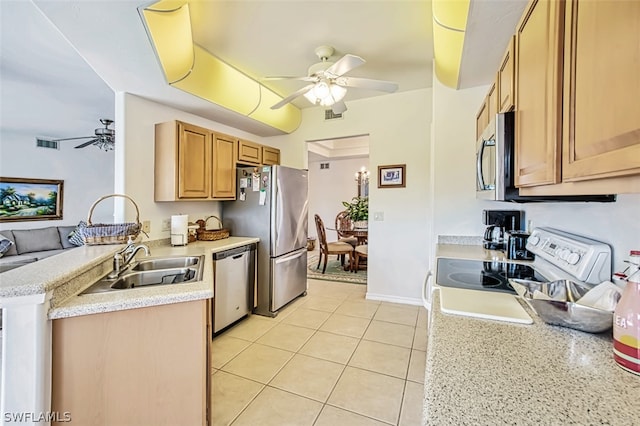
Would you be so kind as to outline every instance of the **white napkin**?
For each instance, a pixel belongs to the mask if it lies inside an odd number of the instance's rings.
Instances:
[[[610,281],[605,281],[590,290],[575,303],[602,310],[610,311],[614,311],[622,293],[618,286],[617,286]]]

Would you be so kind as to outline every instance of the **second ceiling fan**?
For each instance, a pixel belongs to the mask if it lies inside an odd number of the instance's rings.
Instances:
[[[271,109],[278,109],[300,96],[304,96],[313,104],[324,106],[331,106],[334,113],[339,114],[348,109],[343,101],[348,87],[381,91],[392,93],[399,89],[396,82],[344,76],[350,71],[364,64],[365,60],[355,55],[347,54],[335,62],[328,61],[335,51],[331,46],[320,46],[314,50],[320,61],[309,68],[307,77],[267,77],[263,80],[279,80],[290,79],[310,82],[311,83],[293,93],[271,107]]]

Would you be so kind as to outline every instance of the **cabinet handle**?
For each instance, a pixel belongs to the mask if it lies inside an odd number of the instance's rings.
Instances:
[[[423,306],[428,309],[429,308],[428,293],[428,282],[432,275],[432,271],[430,270],[429,270],[425,278],[423,286],[422,293]]]

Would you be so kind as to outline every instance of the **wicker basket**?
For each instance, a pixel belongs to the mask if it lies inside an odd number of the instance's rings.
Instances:
[[[139,220],[139,210],[137,205],[133,199],[126,195],[120,194],[112,194],[101,197],[94,202],[90,209],[87,222],[87,226],[82,229],[82,233],[85,244],[90,245],[122,244],[127,242],[130,236],[133,239],[137,238],[141,230],[141,224]],[[123,197],[131,201],[135,207],[136,211],[136,222],[112,224],[92,224],[92,214],[94,209],[98,203],[110,197]]]
[[[197,235],[197,239],[203,241],[214,241],[224,239],[230,236],[229,230],[222,228],[222,223],[220,219],[216,216],[212,215],[203,220],[201,219],[195,222],[200,226],[196,231]],[[218,222],[221,229],[215,230],[207,230],[206,225],[209,219],[215,218]]]

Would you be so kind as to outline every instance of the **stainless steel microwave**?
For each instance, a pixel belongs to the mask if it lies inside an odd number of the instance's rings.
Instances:
[[[586,195],[564,196],[521,196],[515,185],[515,177],[514,173],[515,161],[515,112],[497,113],[482,134],[476,144],[476,198],[499,201],[526,202],[554,202],[581,201],[612,202],[616,200],[616,195]]]

